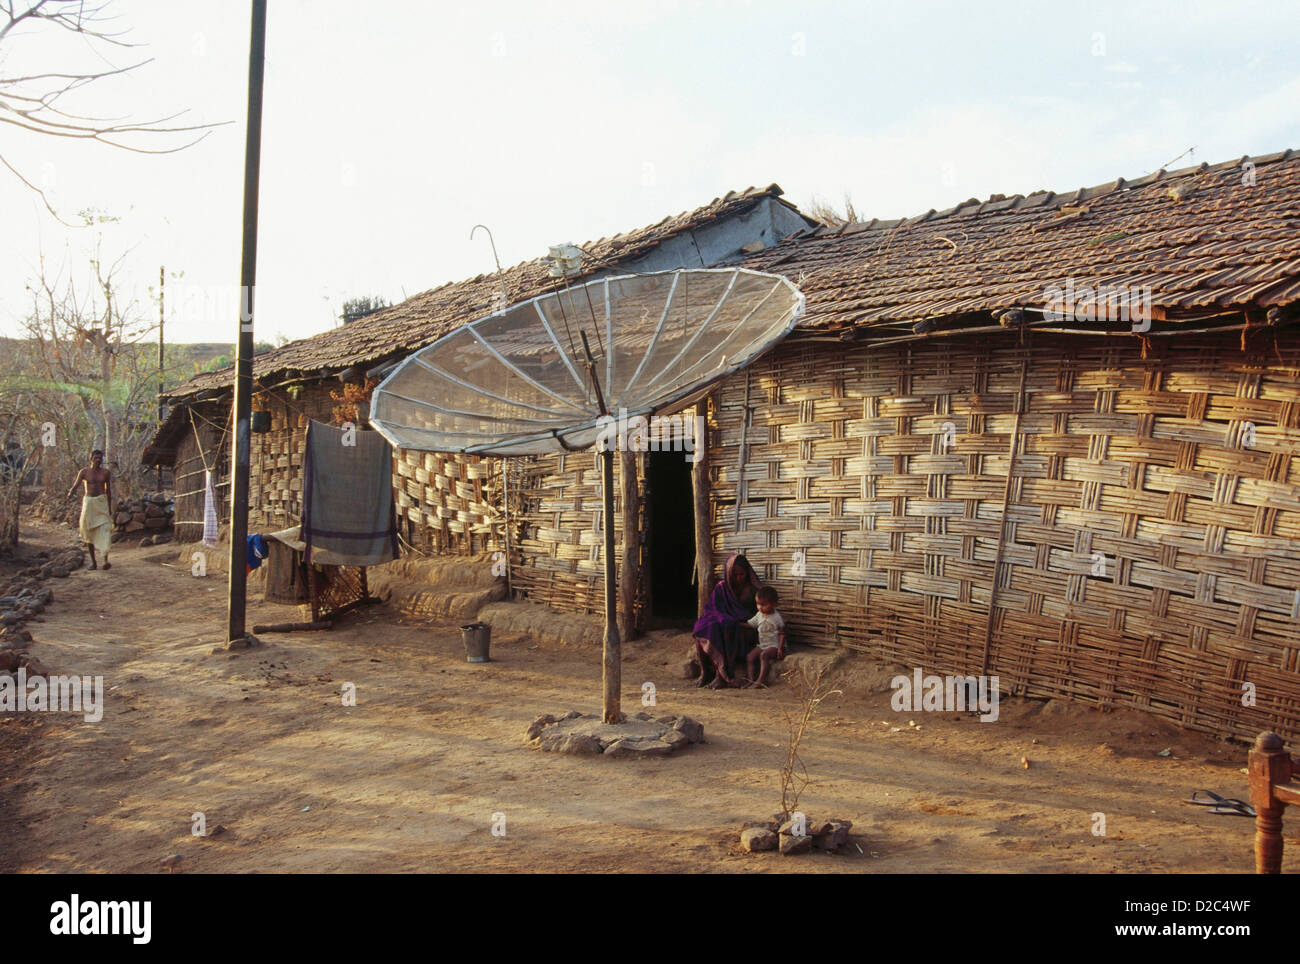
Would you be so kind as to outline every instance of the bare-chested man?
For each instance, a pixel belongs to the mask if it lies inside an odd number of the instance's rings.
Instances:
[[[111,510],[111,472],[103,467],[104,453],[97,449],[92,452],[90,466],[82,469],[66,497],[71,499],[81,482],[85,484],[80,521],[80,537],[87,545],[91,562],[89,569],[97,569],[96,551],[97,547],[103,557],[103,569],[108,571],[111,567],[108,558],[113,522]]]

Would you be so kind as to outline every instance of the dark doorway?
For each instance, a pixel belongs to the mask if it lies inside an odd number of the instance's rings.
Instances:
[[[647,517],[647,556],[649,568],[650,609],[647,628],[683,628],[688,632],[696,617],[697,597],[692,577],[695,555],[693,493],[691,471],[692,465],[685,452],[647,452],[646,457]]]

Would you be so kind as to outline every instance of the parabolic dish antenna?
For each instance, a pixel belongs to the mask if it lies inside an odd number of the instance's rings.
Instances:
[[[786,278],[742,269],[687,269],[601,279],[533,298],[451,332],[407,358],[373,391],[370,423],[395,446],[411,450],[508,456],[586,449],[597,440],[602,414],[648,415],[676,405],[765,352],[792,329],[803,307],[803,294]],[[594,385],[581,338],[585,332],[594,363]]]
[[[749,363],[789,333],[802,311],[805,297],[784,277],[740,269],[684,269],[599,279],[539,296],[461,327],[408,357],[373,391],[370,423],[396,447],[419,451],[514,456],[581,450],[610,437],[608,420],[650,415],[685,404],[713,383]],[[613,510],[613,452],[602,450],[605,628],[603,721],[620,723],[620,642],[616,614]]]

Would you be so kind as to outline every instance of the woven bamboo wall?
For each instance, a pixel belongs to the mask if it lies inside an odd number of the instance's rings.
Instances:
[[[284,389],[259,392],[254,395],[254,410],[271,412],[271,431],[264,433],[252,433],[250,437],[249,531],[271,532],[297,525],[301,519],[302,497],[302,469],[308,423],[311,418],[327,423],[333,423],[332,409],[339,403],[330,397],[331,388],[337,390],[340,386],[338,382],[305,383],[294,398]]]
[[[228,407],[219,403],[202,403],[195,407],[193,422],[186,427],[178,442],[174,467],[174,530],[178,541],[196,542],[202,540],[205,474],[205,464],[215,468],[216,498],[219,524],[224,525],[229,521],[229,436],[225,429],[228,417]]]
[[[1300,737],[1300,336],[1259,334],[1260,350],[1243,354],[1239,334],[1151,340],[1146,359],[1136,339],[1088,339],[1030,333],[1023,349],[1012,335],[991,344],[953,338],[885,348],[790,342],[721,385],[714,397],[710,455],[715,560],[739,549],[777,589],[795,641],[851,646],[882,658],[943,673],[980,673],[992,602],[990,673],[999,675],[1004,692],[1142,709],[1188,727],[1249,738],[1265,728]],[[751,410],[746,465],[738,471],[747,378]],[[1244,683],[1255,684],[1257,706],[1243,707]],[[1007,488],[1011,439],[1021,447]],[[1008,524],[998,551],[1004,503]],[[799,551],[807,572],[793,574]]]
[[[511,584],[530,598],[561,612],[604,613],[604,563],[601,557],[603,539],[597,518],[602,514],[601,472],[594,451],[517,460],[521,466],[522,520]],[[619,495],[619,461],[616,455],[614,529],[620,556],[623,543],[622,501]],[[648,579],[640,578],[634,607],[637,627],[645,627]],[[645,461],[642,455],[637,460],[639,504],[637,519],[644,520]],[[639,545],[639,572],[645,573],[645,540]]]
[[[470,554],[503,548],[504,529],[502,460],[401,450],[395,456],[395,484],[399,530],[408,544],[417,551],[433,554]]]

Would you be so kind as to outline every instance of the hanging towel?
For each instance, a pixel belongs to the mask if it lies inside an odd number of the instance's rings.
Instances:
[[[211,470],[206,470],[205,475],[203,543],[204,546],[213,547],[217,545],[219,528],[216,501],[216,495]]]
[[[308,559],[312,564],[365,566],[385,563],[399,557],[394,513],[392,479],[392,449],[378,432],[354,429],[346,431],[312,420],[308,428],[303,476],[303,507],[301,533]]]

